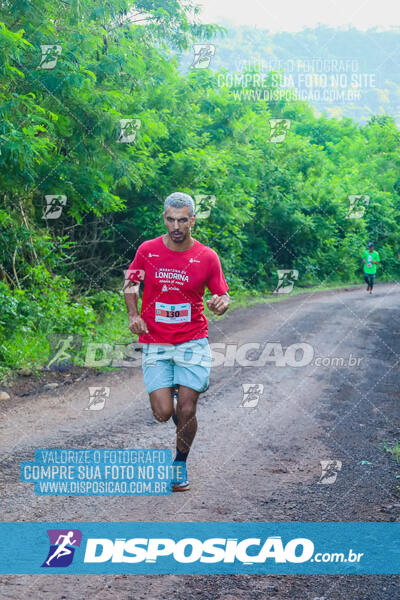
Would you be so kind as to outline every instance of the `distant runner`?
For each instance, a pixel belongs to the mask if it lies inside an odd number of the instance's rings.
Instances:
[[[191,237],[191,229],[195,223],[194,204],[192,198],[187,194],[176,192],[167,197],[164,204],[164,221],[168,233],[141,243],[126,275],[124,291],[129,317],[129,327],[132,333],[139,334],[139,342],[143,343],[142,364],[145,384],[155,418],[163,423],[172,417],[176,426],[176,462],[185,464],[197,430],[196,407],[199,394],[208,389],[211,361],[211,353],[208,341],[208,324],[204,312],[203,297],[206,286],[213,296],[207,303],[208,308],[220,316],[228,309],[230,300],[226,283],[218,256],[215,251]],[[173,491],[185,491],[189,489],[189,482],[185,473],[184,481],[173,481]],[[144,287],[141,314],[138,313],[139,285],[144,279]],[[174,390],[178,386],[177,404],[174,408]]]
[[[374,245],[371,241],[368,245],[368,250],[365,251],[362,256],[362,259],[364,267],[364,278],[367,285],[367,292],[372,293],[375,278],[377,269],[376,265],[380,263],[380,258],[378,252],[374,250]]]

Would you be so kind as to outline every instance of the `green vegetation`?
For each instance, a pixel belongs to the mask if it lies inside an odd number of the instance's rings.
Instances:
[[[399,465],[400,463],[400,442],[398,439],[392,447],[390,447],[385,443],[384,446],[385,450],[392,455],[392,456],[396,461]]]
[[[384,450],[389,453],[393,457],[396,462],[396,463],[400,465],[400,440],[396,440],[392,446],[388,446],[388,445],[385,441],[384,446]],[[396,477],[399,481],[400,479],[400,474],[397,474]],[[396,488],[400,490],[400,485],[397,485]]]
[[[218,251],[233,296],[264,295],[277,287],[277,269],[296,269],[300,275],[296,287],[317,286],[328,287],[359,280],[360,255],[367,241],[373,238],[382,260],[379,279],[390,281],[397,277],[400,233],[400,135],[393,118],[378,116],[361,126],[348,118],[340,120],[317,117],[306,103],[238,101],[229,89],[220,87],[211,69],[188,69],[182,74],[173,55],[187,51],[195,40],[222,39],[218,26],[199,27],[195,9],[176,0],[100,3],[93,0],[58,2],[32,0],[1,4],[0,19],[0,376],[22,365],[41,366],[48,360],[48,334],[78,334],[84,341],[129,341],[121,289],[123,270],[128,267],[140,242],[163,233],[162,200],[174,190],[217,197],[209,218],[198,220],[193,235]],[[291,126],[283,143],[270,142],[270,118],[290,119]],[[348,218],[350,194],[369,195],[370,201],[362,218]],[[47,196],[61,196],[66,200],[59,218],[43,218]],[[134,119],[138,124],[132,143],[119,143],[122,119]],[[41,45],[54,45],[48,60],[56,65],[43,69]]]

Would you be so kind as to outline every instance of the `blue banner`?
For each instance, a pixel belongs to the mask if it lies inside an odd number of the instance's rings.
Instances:
[[[37,574],[44,573],[85,574],[131,573],[136,574],[332,574],[400,574],[400,523],[358,523],[242,522],[183,523],[169,522],[146,522],[92,523],[88,522],[50,523],[2,522],[0,526],[2,543],[1,548],[0,572],[4,574]]]
[[[181,462],[172,463],[172,450],[158,449],[37,449],[35,453],[35,460],[21,462],[20,469],[21,481],[34,484],[34,492],[39,495],[62,495],[66,496],[81,495],[103,496],[130,495],[171,495],[173,482],[183,481],[186,476],[186,464]]]

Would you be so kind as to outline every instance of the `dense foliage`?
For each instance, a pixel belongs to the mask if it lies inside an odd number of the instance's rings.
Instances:
[[[215,26],[199,26],[195,7],[175,0],[94,2],[20,0],[0,4],[0,362],[7,367],[35,361],[49,333],[77,333],[87,338],[95,335],[105,318],[122,311],[121,278],[140,243],[163,232],[162,203],[166,195],[177,190],[217,197],[209,217],[197,222],[194,237],[218,250],[231,291],[273,291],[277,282],[277,269],[298,269],[300,285],[354,281],[360,274],[360,255],[367,241],[373,238],[383,260],[380,277],[391,281],[398,273],[400,166],[399,132],[391,117],[374,117],[364,126],[347,119],[316,118],[307,103],[271,102],[244,102],[221,85],[211,69],[179,69],[175,54],[189,50],[193,42],[214,39],[224,33]],[[283,142],[273,143],[270,118],[290,119],[290,127]],[[349,195],[369,195],[362,218],[349,218]],[[59,218],[46,218],[46,196],[63,196]],[[133,119],[137,125],[131,143],[121,143],[121,119]],[[54,46],[46,60],[56,64],[51,68],[43,68],[41,45]]]

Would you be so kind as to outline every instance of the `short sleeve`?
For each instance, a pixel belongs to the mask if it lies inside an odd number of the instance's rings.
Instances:
[[[222,295],[228,291],[229,289],[224,276],[219,258],[216,252],[212,251],[210,259],[210,273],[209,277],[207,281],[207,287],[212,294]]]
[[[128,279],[134,283],[138,283],[144,280],[145,270],[145,263],[143,249],[143,244],[138,248],[134,259],[130,265],[126,277]]]

